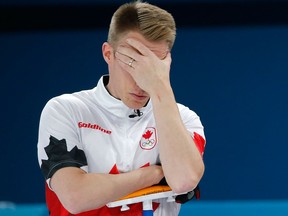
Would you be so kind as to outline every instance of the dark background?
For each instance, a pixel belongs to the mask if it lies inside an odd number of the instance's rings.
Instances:
[[[172,52],[173,58],[171,78],[177,100],[198,113],[205,127],[207,142],[205,157],[206,171],[201,184],[203,200],[246,200],[271,199],[276,200],[288,198],[287,149],[287,141],[288,99],[287,95],[288,63],[288,3],[284,1],[252,1],[190,0],[183,1],[151,0],[150,3],[156,4],[166,9],[174,15],[178,29],[176,42]],[[44,180],[38,167],[37,154],[37,137],[40,113],[47,100],[57,95],[94,87],[101,75],[107,73],[107,68],[101,53],[101,45],[105,41],[111,16],[115,9],[126,1],[58,0],[33,1],[1,0],[0,5],[0,69],[1,73],[0,86],[1,114],[0,165],[0,201],[10,201],[18,203],[37,203],[44,202]]]

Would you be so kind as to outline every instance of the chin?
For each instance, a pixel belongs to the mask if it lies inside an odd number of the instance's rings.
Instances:
[[[125,105],[132,109],[140,109],[144,107],[147,103],[147,101],[143,102],[139,103],[141,102],[131,102],[125,103]]]

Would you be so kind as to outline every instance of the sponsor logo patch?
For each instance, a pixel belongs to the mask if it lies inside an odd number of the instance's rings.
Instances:
[[[110,135],[112,132],[112,131],[105,129],[100,126],[96,124],[86,123],[82,122],[78,122],[78,127],[81,128],[88,128],[101,131],[102,132]]]

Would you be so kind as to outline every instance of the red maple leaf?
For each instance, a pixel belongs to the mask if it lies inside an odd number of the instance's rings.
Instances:
[[[147,130],[145,134],[142,135],[143,138],[148,139],[152,136],[153,132],[152,132],[149,130]]]

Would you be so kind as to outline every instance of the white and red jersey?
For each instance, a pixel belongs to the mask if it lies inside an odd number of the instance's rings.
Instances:
[[[47,181],[47,185],[49,185],[49,180],[56,171],[64,167],[78,167],[89,173],[103,173],[118,174],[154,164],[160,164],[159,153],[159,141],[157,135],[157,130],[151,102],[139,110],[130,109],[119,100],[110,95],[105,86],[108,82],[110,76],[103,76],[99,81],[95,88],[70,94],[66,94],[50,99],[42,111],[39,128],[38,151],[38,158],[42,173]],[[180,104],[177,104],[184,124],[194,140],[200,152],[203,154],[205,143],[205,139],[203,127],[198,116],[188,108]],[[119,208],[111,208],[105,207],[77,215],[94,216],[99,215],[103,216],[118,215],[142,215],[141,210],[142,208],[140,204],[131,205],[129,211],[121,212]],[[51,216],[64,216],[72,215],[65,210],[52,190],[46,185],[46,200]],[[166,216],[178,215],[180,208],[180,204],[174,203],[168,203],[160,200],[153,204],[155,216]]]

